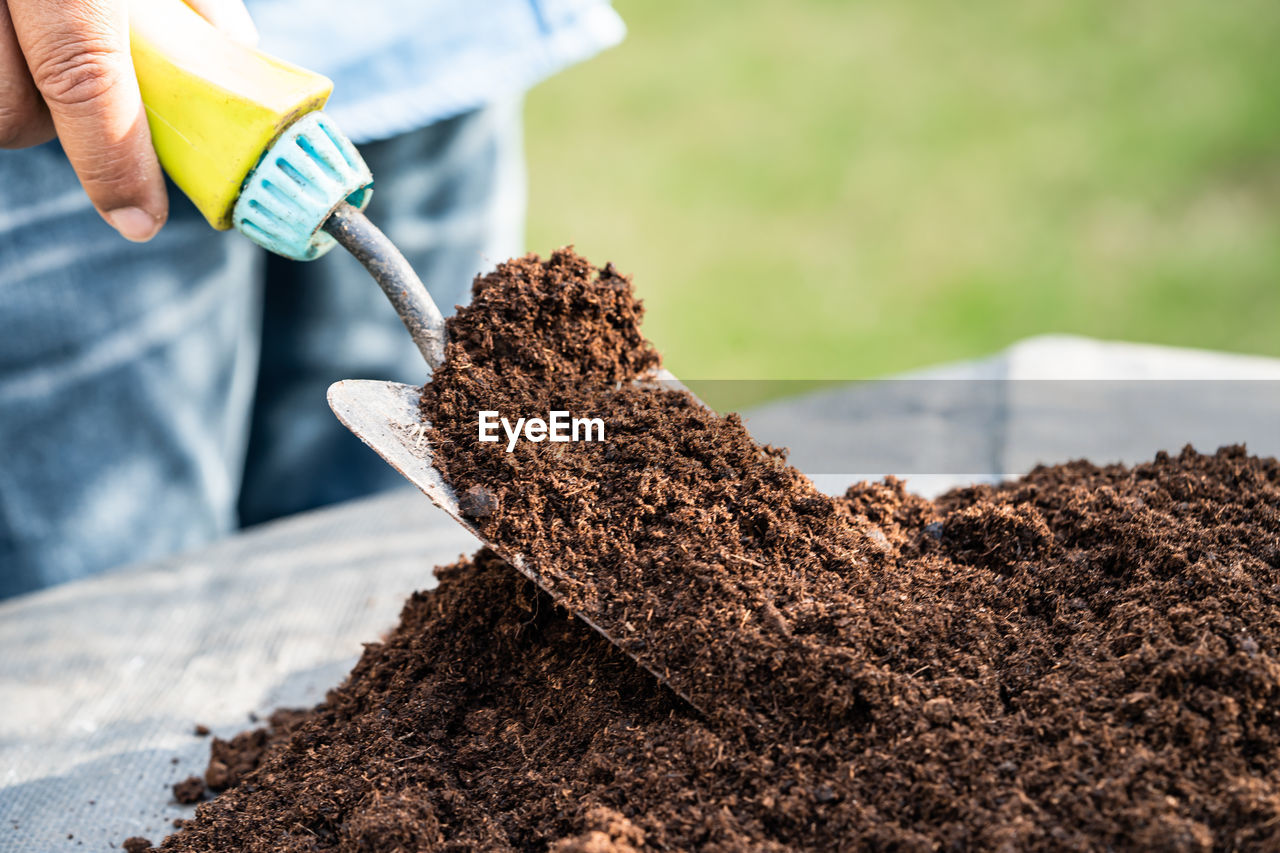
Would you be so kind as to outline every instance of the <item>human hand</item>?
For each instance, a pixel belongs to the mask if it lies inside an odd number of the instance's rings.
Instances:
[[[136,242],[150,240],[168,216],[168,201],[162,173],[154,151],[129,52],[127,0],[0,0],[0,148],[25,148],[57,137],[89,198],[104,219],[126,238]],[[190,0],[189,5],[234,40],[254,44],[258,36],[241,0]]]

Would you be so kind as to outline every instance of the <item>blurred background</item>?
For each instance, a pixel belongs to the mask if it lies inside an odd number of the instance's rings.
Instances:
[[[675,373],[690,379],[855,379],[985,354],[1028,335],[1056,332],[1280,356],[1280,4],[1272,0],[1106,0],[871,3],[842,0],[741,0],[732,4],[662,0],[616,0],[631,30],[625,44],[538,87],[526,106],[531,205],[527,245],[542,253],[568,241],[599,264],[609,259],[634,277],[648,308],[647,329]]]

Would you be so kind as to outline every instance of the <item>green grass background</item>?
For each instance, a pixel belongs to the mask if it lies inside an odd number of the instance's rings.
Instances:
[[[633,275],[648,308],[647,329],[676,373],[689,378],[857,379],[987,353],[1027,335],[1059,332],[1280,356],[1280,4],[1272,0],[1024,0],[869,2],[842,0],[617,0],[631,31],[624,45],[553,79],[532,92],[526,107],[530,189],[529,247],[542,253],[566,242]]]

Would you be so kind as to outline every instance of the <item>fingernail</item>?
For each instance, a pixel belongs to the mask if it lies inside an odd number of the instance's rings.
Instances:
[[[107,212],[105,217],[109,224],[119,232],[125,238],[133,242],[145,242],[151,239],[159,230],[161,223],[154,217],[140,208],[134,207],[126,207]]]

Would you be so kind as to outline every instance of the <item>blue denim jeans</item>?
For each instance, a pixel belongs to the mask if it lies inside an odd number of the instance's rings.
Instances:
[[[149,245],[132,245],[119,238],[90,207],[56,143],[0,155],[0,598],[200,545],[240,527],[400,484],[399,476],[337,423],[324,402],[327,385],[345,377],[422,382],[426,366],[381,292],[360,265],[340,250],[307,265],[270,256],[236,233],[215,233],[172,185],[170,222]],[[398,137],[361,146],[377,182],[369,214],[405,252],[445,313],[468,298],[472,276],[517,252],[523,238],[524,182],[518,102],[477,110]]]

